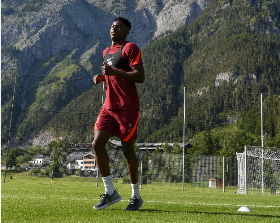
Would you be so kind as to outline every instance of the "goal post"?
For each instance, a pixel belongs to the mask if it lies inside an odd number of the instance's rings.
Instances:
[[[273,194],[280,194],[280,148],[270,147],[246,146],[243,153],[237,153],[238,167],[238,193],[241,193],[245,194],[250,193]]]

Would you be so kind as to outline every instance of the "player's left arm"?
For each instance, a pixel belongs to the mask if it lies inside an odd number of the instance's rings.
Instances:
[[[102,74],[104,75],[113,76],[117,76],[123,79],[134,82],[139,83],[143,83],[145,79],[145,75],[144,71],[143,64],[136,64],[132,66],[131,67],[132,71],[125,72],[123,71],[113,69],[109,66],[107,64],[103,63],[105,65],[101,68],[102,70]]]

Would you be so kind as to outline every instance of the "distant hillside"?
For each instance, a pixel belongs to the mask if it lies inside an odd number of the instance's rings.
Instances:
[[[208,154],[234,155],[236,151],[242,151],[245,144],[260,145],[260,93],[264,94],[264,120],[265,146],[280,146],[280,104],[279,100],[280,90],[280,0],[272,2],[266,1],[220,1],[212,0],[207,7],[196,19],[164,37],[154,36],[142,50],[142,54],[146,73],[146,79],[144,84],[137,84],[141,103],[141,112],[137,142],[181,142],[183,134],[183,88],[186,87],[186,140],[193,144],[193,152]],[[102,95],[102,86],[91,87],[90,81],[92,74],[100,69],[100,61],[93,56],[103,48],[103,44],[91,44],[90,51],[73,50],[70,55],[67,51],[60,51],[51,56],[33,63],[27,72],[43,75],[25,79],[22,95],[29,100],[18,102],[18,107],[24,104],[23,113],[17,132],[17,140],[22,140],[33,134],[40,134],[46,131],[55,133],[59,136],[67,137],[74,141],[92,141],[92,129],[101,105]],[[11,97],[14,79],[5,75],[8,84],[4,85],[10,97],[6,96],[5,103],[6,109],[11,107]],[[8,54],[18,55],[17,48],[6,48]],[[2,136],[7,139],[8,126]],[[75,55],[84,55],[79,58]],[[174,7],[178,4],[174,1]],[[9,115],[7,112],[7,124]],[[91,58],[84,60],[80,58]]]
[[[142,48],[153,38],[161,38],[179,28],[183,25],[192,21],[206,8],[209,1],[200,0],[196,1],[158,0],[117,1],[111,0],[11,0],[2,0],[1,28],[2,96],[1,100],[2,108],[2,142],[6,143],[9,137],[13,142],[16,136],[18,142],[31,137],[45,129],[54,116],[71,101],[92,87],[91,77],[100,71],[102,63],[102,50],[110,44],[109,30],[114,18],[118,16],[128,17],[132,22],[133,26],[128,39]],[[15,92],[13,86],[16,80]],[[11,115],[13,115],[12,121],[10,126]],[[77,132],[73,128],[71,131]]]
[[[265,142],[266,146],[280,146],[280,106],[279,102],[280,88],[280,8],[280,1],[272,2],[254,1],[250,2],[238,1],[212,1],[199,17],[191,23],[165,38],[150,44],[143,49],[143,56],[147,70],[153,74],[147,77],[147,83],[159,84],[157,88],[150,89],[151,94],[148,100],[153,101],[159,98],[164,99],[149,113],[156,113],[158,118],[165,121],[158,121],[153,126],[161,126],[158,131],[146,128],[149,119],[142,126],[145,130],[143,139],[148,142],[153,141],[181,141],[183,132],[182,119],[183,89],[184,85],[187,91],[186,104],[186,134],[187,140],[193,139],[193,143],[199,151],[204,149],[198,146],[203,144],[203,139],[198,133],[205,130],[207,126],[213,130],[213,144],[211,153],[217,151],[223,153],[235,146],[235,151],[230,151],[233,156],[237,150],[243,150],[244,144],[251,144],[260,145],[260,93],[264,94],[264,104],[265,108],[264,119]],[[229,139],[236,142],[230,146]],[[181,86],[178,90],[170,86]],[[144,88],[139,86],[140,91]]]

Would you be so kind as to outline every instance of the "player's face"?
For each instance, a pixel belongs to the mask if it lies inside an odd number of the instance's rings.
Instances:
[[[115,21],[112,25],[110,30],[110,34],[111,38],[114,42],[117,42],[124,41],[129,33],[129,30],[127,26],[120,21]]]

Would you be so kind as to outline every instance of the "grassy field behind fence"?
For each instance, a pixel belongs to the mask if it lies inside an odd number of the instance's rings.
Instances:
[[[123,184],[115,183],[115,186],[123,197],[122,201],[103,210],[94,210],[93,207],[100,199],[100,194],[104,193],[103,183],[99,182],[99,186],[97,187],[95,178],[83,178],[70,176],[66,178],[55,179],[52,186],[50,178],[42,178],[29,176],[28,173],[8,173],[4,184],[4,174],[2,171],[1,178],[1,222],[92,222],[184,222],[280,222],[280,196],[276,195],[256,195],[252,194],[248,195],[236,194],[236,189],[226,189],[226,193],[223,193],[222,189],[200,188],[194,187],[185,184],[185,190],[182,192],[182,184],[159,184],[153,183],[143,186],[140,192],[144,200],[144,204],[138,212],[130,212],[124,211],[129,201],[131,194],[131,188],[129,184]],[[246,205],[252,211],[246,213],[242,212],[238,212],[239,207]],[[13,179],[9,179],[12,174]]]

